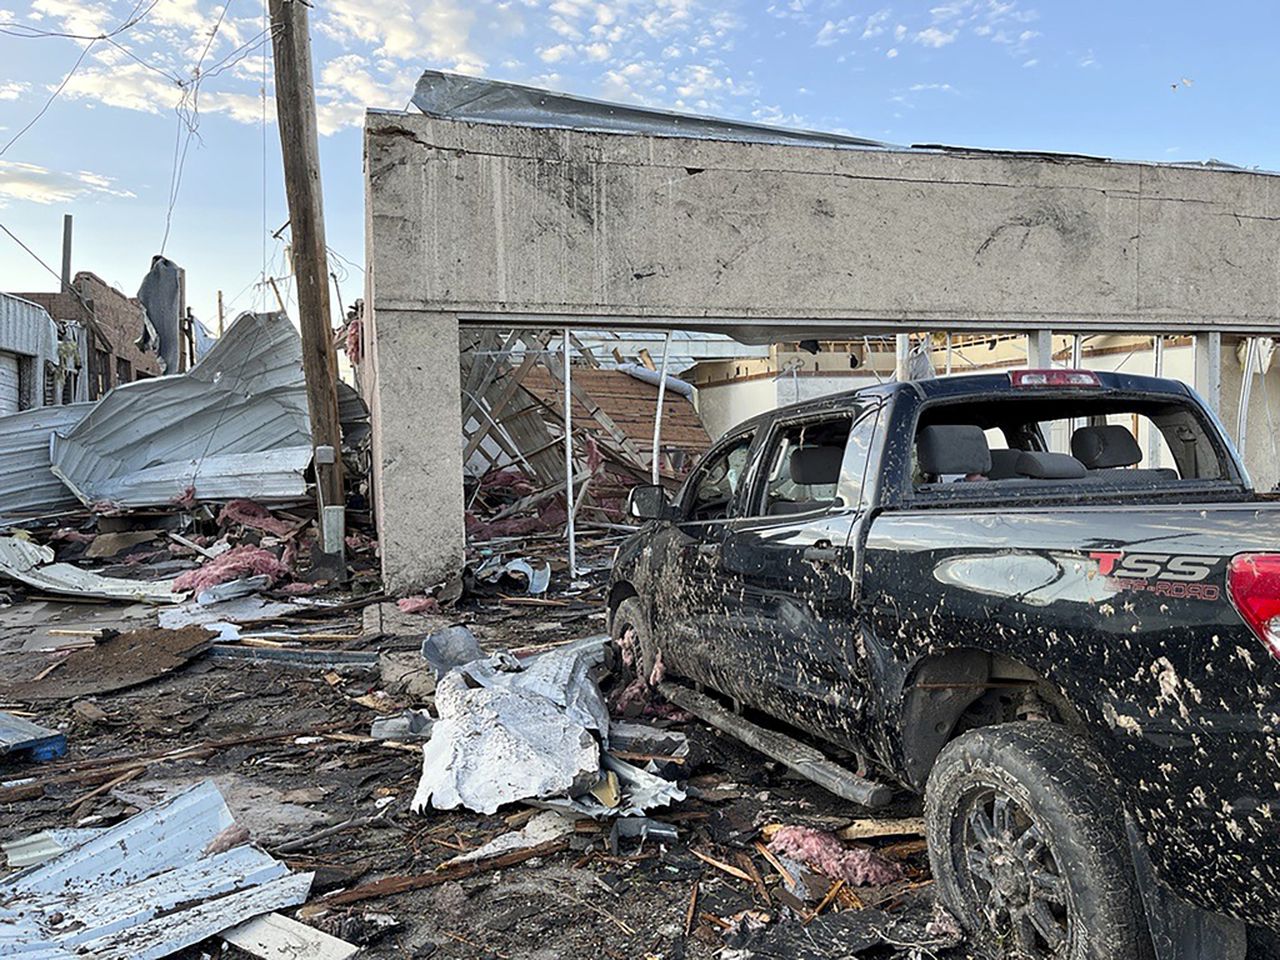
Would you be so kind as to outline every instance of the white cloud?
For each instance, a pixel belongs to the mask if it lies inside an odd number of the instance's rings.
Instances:
[[[934,91],[943,92],[954,92],[954,89],[950,83],[915,83],[908,88],[912,92]]]
[[[835,44],[841,36],[848,34],[856,17],[847,17],[838,21],[827,20],[819,30],[814,42],[818,46],[829,46]]]
[[[883,9],[867,17],[864,29],[862,35],[862,39],[871,39],[884,33],[886,28],[885,24],[891,15],[891,10],[887,9]]]
[[[541,60],[547,63],[558,63],[573,57],[574,52],[573,47],[568,44],[560,44],[539,50],[538,54]]]
[[[1032,58],[1022,63],[1023,68],[1028,68],[1035,67],[1040,61],[1036,58]]]
[[[87,171],[55,171],[38,165],[0,160],[0,206],[11,200],[27,201],[42,204],[62,203],[93,196],[113,196],[131,198],[134,194],[115,187],[112,179]]]
[[[9,101],[16,100],[30,89],[31,84],[24,82],[0,82],[0,101]]]
[[[951,43],[956,39],[957,31],[944,32],[934,27],[929,27],[915,34],[913,41],[932,48],[940,48]]]
[[[610,44],[603,42],[597,42],[588,44],[581,48],[582,52],[589,61],[597,62],[606,60],[609,57],[611,50]]]
[[[894,27],[894,39],[900,42],[907,36],[908,32],[906,25],[899,23]]]
[[[1078,60],[1078,66],[1082,68],[1087,68],[1097,66],[1097,61],[1092,48],[1086,52],[1086,54]]]
[[[886,58],[891,59],[895,58],[899,55],[899,51],[895,48],[890,48],[886,53]]]
[[[471,31],[476,19],[476,6],[463,0],[380,0],[375,5],[363,0],[331,0],[321,7],[325,14],[318,18],[317,29],[340,42],[360,41],[374,46],[378,55],[409,61],[428,61],[483,69],[486,61],[472,49]]]

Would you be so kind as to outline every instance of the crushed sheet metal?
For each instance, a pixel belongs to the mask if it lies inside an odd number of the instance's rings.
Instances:
[[[193,495],[198,500],[223,500],[247,496],[264,503],[299,499],[307,491],[303,474],[310,460],[310,428],[301,363],[301,341],[295,328],[284,314],[247,314],[242,314],[202,360],[186,373],[118,385],[75,427],[54,433],[51,450],[52,471],[86,504],[110,503],[123,507],[161,506]],[[348,401],[342,408],[350,417],[368,416],[361,403]]]
[[[222,933],[223,940],[240,950],[266,960],[348,960],[361,952],[360,947],[277,913],[269,913],[246,922]]]
[[[696,138],[767,144],[853,148],[884,148],[889,145],[880,142],[833,133],[789,129],[760,124],[714,118],[596,100],[522,85],[466,76],[428,69],[419,79],[411,102],[428,116],[464,121],[659,136]]]
[[[420,813],[428,808],[453,809],[461,806],[489,815],[506,803],[582,793],[598,780],[601,760],[598,741],[584,726],[571,720],[559,706],[537,692],[518,686],[470,686],[462,667],[447,674],[438,684],[435,697],[438,716],[428,743],[424,745],[422,774],[410,807]]]
[[[496,583],[506,576],[522,578],[527,583],[527,593],[531,595],[545,594],[550,584],[551,568],[549,561],[539,568],[534,568],[527,560],[519,558],[504,562],[499,557],[491,557],[476,569],[474,574],[476,578],[487,583]]]
[[[40,726],[26,719],[0,711],[0,756],[12,753],[22,753],[37,761],[43,761],[58,758],[66,753],[66,735],[60,732]]]
[[[308,608],[299,604],[267,600],[257,595],[224,600],[204,605],[197,600],[176,606],[161,608],[158,612],[158,625],[164,629],[177,630],[191,625],[244,624],[262,620],[272,620],[295,614]]]
[[[7,865],[14,869],[30,866],[44,862],[102,833],[104,828],[68,828],[41,831],[21,838],[0,844],[0,852],[4,853]]]
[[[50,438],[54,432],[66,432],[80,423],[93,407],[92,402],[56,406],[47,406],[24,411],[0,418],[0,526],[15,523],[27,518],[49,515],[80,508],[80,502],[50,470]]]
[[[50,593],[97,597],[155,603],[179,603],[186,594],[172,592],[172,580],[146,581],[105,577],[69,564],[54,562],[55,554],[49,547],[13,537],[0,537],[0,574]]]
[[[259,914],[303,902],[309,893],[312,874],[290,874],[285,865],[247,844],[207,855],[206,851],[235,824],[216,785],[206,781],[103,832],[43,864],[19,872],[0,885],[0,954],[29,958],[86,956],[140,960],[164,957]]]

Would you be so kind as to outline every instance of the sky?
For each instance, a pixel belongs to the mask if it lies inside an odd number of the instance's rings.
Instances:
[[[1275,123],[1280,6],[1274,0],[1210,4],[1185,0],[935,0],[928,2],[625,0],[311,0],[311,26],[330,265],[345,304],[363,293],[362,119],[365,108],[405,109],[421,69],[436,68],[683,111],[849,133],[899,144],[926,143],[1054,151],[1163,162],[1218,161],[1280,171],[1280,127]],[[228,320],[242,310],[274,307],[275,294],[260,281],[272,275],[293,310],[289,265],[284,194],[262,0],[0,0],[0,223],[56,270],[60,264],[62,215],[75,215],[73,269],[93,271],[128,294],[135,293],[154,254],[162,252],[187,269],[189,303],[206,325],[215,325],[217,291],[224,291]],[[55,290],[58,281],[10,237],[0,232],[0,290]]]

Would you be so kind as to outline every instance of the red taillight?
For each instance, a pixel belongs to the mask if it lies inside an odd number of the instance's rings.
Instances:
[[[1009,372],[1010,385],[1014,387],[1086,387],[1097,388],[1101,387],[1101,383],[1095,372],[1084,370],[1058,369],[1022,369]]]
[[[1275,658],[1280,659],[1280,554],[1242,554],[1233,557],[1228,566],[1227,577],[1228,593],[1235,607],[1247,624]]]

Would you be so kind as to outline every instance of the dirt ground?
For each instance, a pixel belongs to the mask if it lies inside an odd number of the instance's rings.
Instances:
[[[325,906],[324,895],[389,876],[428,876],[446,859],[476,847],[528,820],[529,810],[515,805],[488,817],[464,811],[415,814],[408,809],[421,770],[421,746],[374,741],[368,736],[371,720],[423,701],[373,670],[278,664],[214,657],[187,636],[166,644],[166,657],[132,664],[123,679],[150,671],[159,675],[119,689],[96,689],[121,684],[90,648],[78,667],[71,657],[36,684],[30,680],[49,665],[50,630],[141,627],[147,612],[116,605],[27,601],[0,611],[0,707],[67,733],[68,755],[47,764],[0,758],[0,783],[35,776],[37,788],[0,788],[0,843],[55,826],[110,825],[188,784],[212,777],[255,842],[299,871],[316,872],[310,902],[287,913],[366,948],[370,958],[642,958],[781,957],[960,958],[926,929],[933,910],[927,860],[919,837],[888,837],[868,842],[904,866],[906,879],[885,888],[860,888],[842,895],[806,923],[815,905],[789,902],[777,872],[755,845],[767,824],[795,824],[833,829],[872,812],[842,801],[699,722],[678,724],[694,745],[687,771],[689,799],[651,815],[679,828],[673,843],[623,841],[611,851],[607,824],[580,821],[567,849],[500,870],[484,869],[467,878],[341,906]],[[349,610],[305,627],[325,639],[306,640],[307,649],[398,652],[411,664],[423,634],[443,624],[468,621],[488,649],[535,647],[604,631],[598,603],[519,605],[488,599],[462,604],[446,618],[402,614],[389,604]],[[236,956],[215,938],[178,956]],[[905,797],[881,818],[916,814],[915,799]],[[743,880],[694,854],[759,875]],[[158,756],[182,747],[193,749],[177,760]]]

